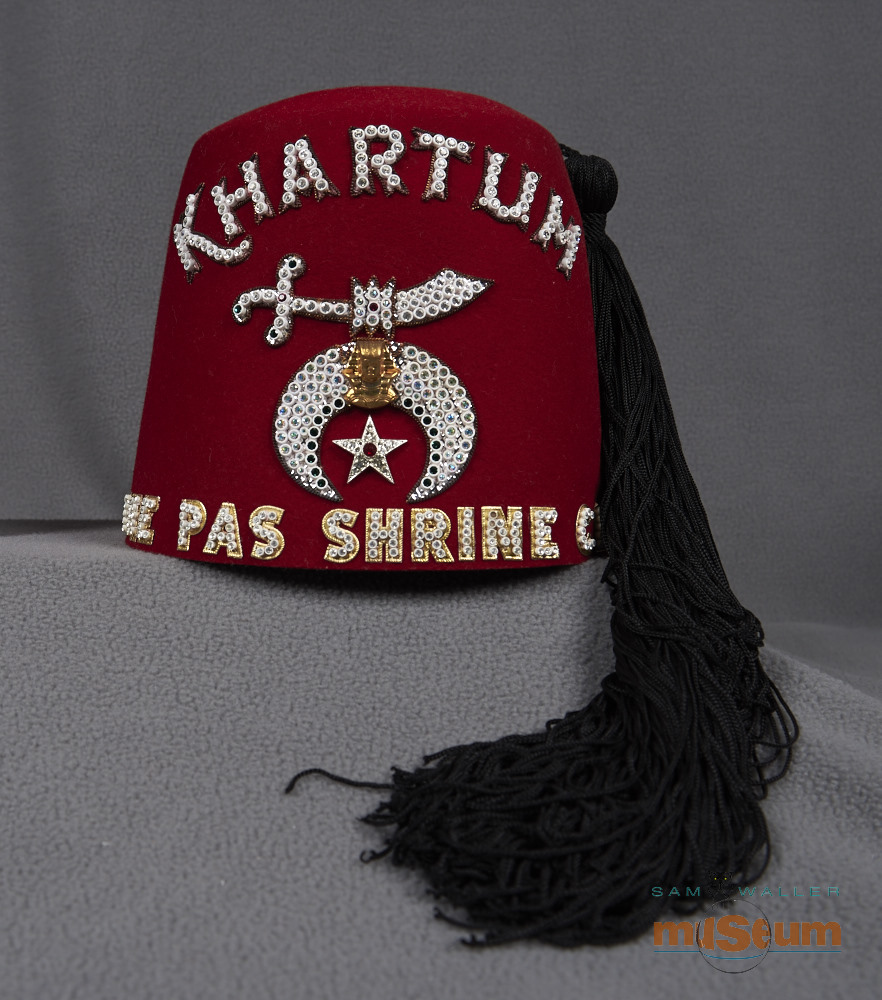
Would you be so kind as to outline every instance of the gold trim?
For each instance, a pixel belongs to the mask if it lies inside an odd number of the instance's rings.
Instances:
[[[590,556],[595,549],[597,544],[596,540],[592,535],[592,531],[596,529],[597,523],[597,509],[583,503],[577,511],[575,529],[577,547],[583,556]]]
[[[263,505],[256,508],[249,516],[249,527],[258,539],[254,544],[250,553],[251,557],[266,561],[278,558],[285,546],[285,540],[278,526],[284,514],[284,509],[271,505]],[[277,544],[274,548],[272,544],[274,540]],[[266,516],[260,518],[261,513]]]
[[[365,561],[371,563],[390,562],[401,563],[403,558],[403,536],[404,510],[400,508],[385,509],[385,518],[383,508],[367,508],[365,512]],[[371,555],[371,549],[376,546],[378,550],[376,557]],[[375,525],[373,518],[374,514],[380,515]],[[384,530],[387,534],[386,538],[379,537]]]
[[[179,507],[178,543],[177,551],[189,551],[190,541],[192,537],[200,533],[204,528],[207,521],[207,512],[205,507],[199,500],[183,499]],[[185,505],[197,508],[196,513],[200,518],[199,522],[187,520],[186,527],[181,515],[186,512],[182,509]],[[194,511],[186,511],[190,516]],[[181,538],[183,533],[185,537]]]
[[[458,534],[458,551],[459,561],[474,561],[476,557],[476,547],[474,513],[474,507],[459,506],[457,510]]]
[[[218,554],[221,547],[227,549],[226,554],[228,558],[242,559],[243,554],[236,507],[234,503],[226,501],[221,503],[219,510],[212,523],[206,543],[202,553],[214,555]],[[227,528],[221,529],[221,525],[231,525],[231,530]],[[229,515],[229,520],[225,517],[221,519],[223,515]],[[232,535],[232,539],[229,539],[228,535]]]
[[[411,508],[411,561],[416,562],[428,562],[430,554],[435,561],[445,563],[454,562],[454,557],[445,543],[451,532],[451,520],[445,512],[436,508]],[[425,531],[436,531],[440,528],[444,529],[441,538],[433,538],[429,544],[425,544]],[[426,526],[427,521],[431,523],[431,528]],[[417,535],[418,529],[423,537]],[[434,542],[441,542],[437,547]]]
[[[558,520],[558,510],[553,507],[542,507],[530,506],[531,541],[531,558],[536,559],[558,559],[560,555],[559,547],[551,538],[551,526]]]
[[[151,527],[152,518],[160,507],[160,497],[152,495],[132,494],[125,494],[122,522],[122,530],[131,541],[145,545],[153,545],[154,531]]]
[[[356,511],[344,508],[335,508],[324,515],[322,519],[322,528],[325,538],[334,543],[326,548],[324,557],[326,561],[337,563],[344,563],[350,561],[356,557],[360,548],[359,540],[354,533],[341,526],[341,522],[349,527],[354,526],[359,515]],[[351,539],[354,547],[347,552],[345,547]]]
[[[508,506],[508,515],[503,515],[501,506],[482,506],[482,554],[484,560],[495,560],[501,552],[505,560],[523,560],[523,509],[519,506]],[[491,524],[491,519],[503,521],[501,534],[496,526]],[[507,543],[502,542],[503,537],[508,539]]]

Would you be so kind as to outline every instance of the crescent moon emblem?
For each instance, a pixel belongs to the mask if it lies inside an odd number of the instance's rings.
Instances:
[[[399,343],[392,354],[399,371],[393,383],[397,396],[391,405],[409,414],[420,424],[427,445],[427,456],[423,472],[407,497],[408,502],[425,501],[443,492],[457,481],[470,461],[477,433],[477,423],[473,402],[457,375],[441,359],[413,344]],[[322,468],[320,455],[323,436],[328,423],[338,413],[350,408],[345,396],[350,387],[343,373],[353,344],[331,347],[315,355],[292,376],[277,405],[274,426],[274,445],[283,467],[295,482],[312,494],[334,501],[343,499]]]

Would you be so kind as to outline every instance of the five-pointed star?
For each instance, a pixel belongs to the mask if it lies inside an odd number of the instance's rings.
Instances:
[[[369,415],[361,437],[357,439],[336,439],[332,442],[354,455],[347,483],[350,482],[368,468],[373,468],[389,481],[394,482],[386,456],[395,449],[406,443],[408,439],[383,439],[379,437],[371,416]]]

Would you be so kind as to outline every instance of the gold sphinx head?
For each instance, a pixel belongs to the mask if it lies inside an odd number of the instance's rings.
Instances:
[[[343,368],[342,373],[349,384],[345,397],[346,401],[355,406],[368,409],[376,409],[388,405],[397,398],[397,393],[392,383],[399,371],[392,359],[387,340],[380,338],[357,338],[347,366]]]

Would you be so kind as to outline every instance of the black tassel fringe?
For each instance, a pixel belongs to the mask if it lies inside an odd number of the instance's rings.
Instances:
[[[760,664],[761,623],[731,594],[699,496],[684,459],[660,365],[640,303],[616,247],[605,233],[605,218],[615,201],[618,185],[610,164],[562,147],[583,217],[593,294],[603,425],[600,523],[609,560],[605,573],[613,602],[612,633],[616,666],[587,707],[547,723],[545,732],[449,748],[430,756],[413,772],[394,769],[390,796],[364,822],[389,830],[385,850],[368,854],[422,871],[435,895],[465,915],[461,920],[438,910],[438,916],[472,932],[467,944],[496,944],[530,938],[565,947],[623,942],[647,930],[671,901],[651,895],[651,887],[702,886],[703,897],[725,878],[729,885],[755,880],[767,865],[770,839],[760,804],[769,783],[785,774],[798,732],[797,722]]]

